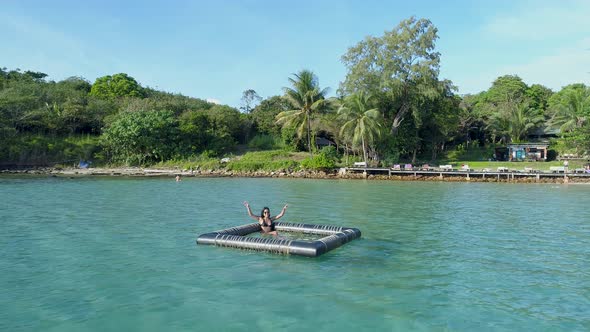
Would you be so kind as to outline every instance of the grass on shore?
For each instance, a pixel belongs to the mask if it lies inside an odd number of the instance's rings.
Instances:
[[[153,167],[158,168],[171,168],[201,170],[210,170],[225,169],[233,171],[243,171],[247,172],[256,171],[266,171],[293,170],[299,167],[300,162],[310,155],[305,152],[291,152],[283,150],[269,150],[267,151],[254,151],[246,152],[241,155],[230,155],[224,158],[203,156],[204,155],[193,157],[187,159],[171,160],[155,164]]]
[[[277,150],[253,151],[244,150],[239,154],[235,155],[231,154],[227,156],[227,159],[222,157],[211,157],[206,155],[194,156],[189,158],[170,160],[152,165],[151,167],[158,168],[162,168],[188,170],[215,170],[224,169],[237,172],[272,171],[284,171],[288,170],[292,171],[300,169],[301,161],[309,157],[309,152],[293,152],[279,149]],[[481,155],[475,155],[473,159],[468,158],[462,159],[447,158],[436,162],[416,162],[413,166],[420,166],[427,164],[433,167],[448,164],[453,165],[454,168],[459,168],[463,165],[468,165],[471,169],[478,170],[488,169],[495,171],[499,167],[505,167],[511,170],[522,171],[525,167],[541,171],[549,171],[551,166],[563,166],[563,161],[535,162],[482,161]],[[589,162],[584,160],[571,160],[569,163],[569,169],[583,168]],[[336,167],[344,167],[348,166],[343,158],[340,163],[336,163]]]

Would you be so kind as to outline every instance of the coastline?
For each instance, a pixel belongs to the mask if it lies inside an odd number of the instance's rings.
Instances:
[[[41,176],[64,177],[74,178],[79,177],[167,177],[174,179],[178,174],[182,177],[219,177],[252,178],[292,178],[315,179],[340,179],[363,180],[410,181],[445,182],[473,182],[504,183],[552,183],[556,184],[571,183],[590,183],[590,177],[578,177],[574,175],[567,175],[544,177],[514,177],[506,176],[498,177],[492,176],[482,177],[446,174],[443,178],[436,173],[412,175],[414,174],[396,175],[366,174],[348,172],[344,173],[336,171],[332,172],[312,171],[268,171],[238,172],[222,170],[200,170],[194,171],[174,169],[127,167],[119,168],[42,168],[20,169],[0,169],[0,176],[5,175]]]

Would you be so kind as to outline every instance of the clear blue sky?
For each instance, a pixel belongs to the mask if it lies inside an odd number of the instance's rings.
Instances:
[[[142,85],[199,98],[212,100],[238,107],[243,90],[254,89],[264,98],[281,94],[289,76],[302,69],[311,69],[319,78],[321,87],[329,87],[333,95],[347,72],[340,59],[347,49],[369,35],[381,36],[385,30],[391,30],[402,20],[412,16],[430,19],[440,32],[436,48],[441,54],[441,78],[451,79],[459,89],[459,93],[475,93],[488,89],[495,78],[507,74],[517,74],[528,84],[540,83],[556,91],[566,84],[581,82],[588,85],[590,81],[590,0],[483,1],[388,1],[308,0],[292,1],[269,0],[169,1],[59,1],[3,0],[0,9],[0,67],[46,72],[53,81],[79,75],[92,82],[98,77],[123,72],[133,77]]]

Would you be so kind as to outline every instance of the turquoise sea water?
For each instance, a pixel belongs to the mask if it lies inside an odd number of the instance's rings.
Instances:
[[[255,179],[214,179],[188,178],[178,184],[171,179],[131,178],[3,178],[0,183],[0,331],[196,331],[236,330],[407,331],[589,330],[590,322],[590,186],[580,185],[448,183]],[[194,244],[198,234],[251,222],[241,202],[248,200],[256,213],[266,204],[274,215],[287,202],[290,206],[282,221],[339,225],[360,228],[363,237],[318,258],[293,257]]]

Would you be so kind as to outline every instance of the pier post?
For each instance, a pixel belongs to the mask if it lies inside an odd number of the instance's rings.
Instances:
[[[441,173],[443,172],[439,173],[439,178],[442,182],[443,178],[443,173]]]

